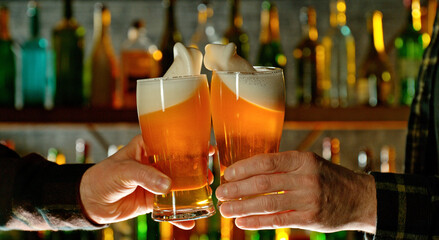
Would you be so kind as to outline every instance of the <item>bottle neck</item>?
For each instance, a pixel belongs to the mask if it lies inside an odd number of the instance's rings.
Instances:
[[[301,10],[301,12],[302,32],[305,38],[308,38],[313,41],[317,41],[318,37],[318,33],[316,25],[316,13],[314,8],[308,7],[310,8],[305,8]]]
[[[67,21],[68,20],[72,19],[73,15],[72,4],[72,0],[64,0],[64,17]]]
[[[167,31],[174,32],[176,28],[174,12],[175,4],[176,0],[164,0],[164,2],[166,9],[166,25]]]
[[[34,38],[38,37],[40,32],[39,19],[39,11],[38,7],[35,2],[30,2],[29,5],[28,10],[28,14],[30,21],[30,29],[31,37]]]
[[[99,9],[99,8],[95,9],[94,18],[94,41],[96,42],[100,42],[106,38],[108,37],[110,22],[111,24],[111,14],[108,9],[105,8],[107,7],[104,7]]]
[[[5,8],[0,7],[0,39],[5,40],[10,40],[11,37],[10,36],[8,25],[9,25],[9,11]]]
[[[266,44],[272,42],[277,42],[280,40],[279,27],[279,21],[277,8],[271,3],[267,1],[263,2],[263,3],[261,15],[261,24],[260,41],[262,44]]]
[[[240,5],[240,0],[230,0],[230,10],[231,8],[230,14],[231,12],[229,22],[230,27],[235,28],[241,28],[242,24],[242,18],[240,15],[240,9],[239,11]]]

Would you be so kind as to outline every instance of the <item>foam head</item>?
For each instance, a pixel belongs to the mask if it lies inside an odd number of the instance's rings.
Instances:
[[[221,71],[214,73],[235,95],[247,101],[264,108],[283,112],[285,99],[283,70],[279,69],[267,67],[258,67],[256,72],[251,72],[243,73],[237,72]]]
[[[226,45],[218,44],[210,44],[206,45],[205,50],[204,64],[207,69],[211,71],[215,70],[220,71],[227,71],[248,72],[252,72],[256,71],[251,64],[237,54],[236,50],[236,46],[234,43],[230,43]]]
[[[203,58],[202,53],[198,49],[185,47],[182,43],[176,43],[173,48],[174,56],[174,61],[170,67],[164,75],[164,77],[184,76],[191,75],[199,75],[201,71],[202,60]]]
[[[202,84],[205,84],[207,90],[207,82],[206,75],[199,74],[201,75],[192,75],[173,77],[166,77],[138,80],[137,83],[137,107],[139,116],[145,114],[158,111],[164,111],[168,108],[174,106],[187,100],[199,91]]]

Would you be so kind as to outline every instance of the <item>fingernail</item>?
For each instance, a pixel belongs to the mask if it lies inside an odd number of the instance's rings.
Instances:
[[[227,187],[221,186],[216,190],[216,193],[217,197],[221,198],[227,195],[228,193]]]
[[[227,180],[230,180],[234,178],[236,174],[236,172],[235,168],[229,168],[227,169],[226,170],[224,176]]]
[[[233,213],[233,208],[232,204],[228,203],[227,204],[226,202],[221,205],[220,210],[221,214],[225,216],[223,217],[230,217],[230,214]]]
[[[169,190],[171,183],[170,179],[163,177],[159,179],[158,184],[157,184],[159,189],[165,191]]]

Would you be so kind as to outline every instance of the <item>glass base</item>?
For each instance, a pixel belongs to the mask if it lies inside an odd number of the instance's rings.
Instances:
[[[163,221],[182,221],[193,220],[210,217],[211,216],[215,214],[215,209],[213,205],[209,205],[211,206],[206,206],[201,208],[195,209],[190,209],[162,210],[158,210],[154,209],[152,214],[152,218],[156,221],[162,222]]]

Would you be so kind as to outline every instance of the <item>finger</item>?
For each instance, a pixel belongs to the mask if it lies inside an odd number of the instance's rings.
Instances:
[[[298,210],[302,211],[310,209],[316,209],[316,205],[311,201],[313,201],[310,197],[305,194],[292,192],[287,192],[283,194],[273,194],[255,197],[243,200],[231,201],[223,202],[219,210],[222,216],[229,218],[233,218],[249,216],[254,215],[264,215],[282,212],[287,211]]]
[[[213,173],[209,170],[208,171],[208,180],[209,184],[212,184],[214,181],[214,177]]]
[[[285,172],[295,171],[299,168],[304,164],[305,160],[313,158],[313,153],[303,153],[295,151],[290,151],[288,152],[276,153],[264,154],[256,155],[252,157],[238,161],[226,169],[224,177],[228,181],[234,181],[243,179],[247,178],[251,176],[270,173]]]
[[[121,172],[121,178],[120,180],[123,184],[135,186],[140,186],[145,189],[156,194],[163,194],[169,192],[171,185],[171,179],[167,176],[158,170],[151,166],[142,164],[136,161],[128,160],[120,164],[119,169],[120,174]]]
[[[291,174],[287,174],[279,173],[281,174],[259,175],[235,182],[231,182],[220,185],[216,191],[216,195],[219,199],[224,201],[249,196],[260,194],[270,193],[282,191],[288,191],[293,189],[296,187],[296,177],[292,177]],[[299,175],[297,178],[302,178]]]
[[[172,222],[170,223],[180,228],[181,229],[185,230],[189,230],[193,228],[195,225],[195,221],[191,220],[190,221],[186,221]]]
[[[298,228],[307,229],[308,226],[314,224],[314,215],[312,212],[292,211],[288,211],[290,212],[285,212],[267,215],[251,216],[247,217],[237,218],[235,221],[236,226],[242,229],[247,230],[267,229],[288,228]]]

